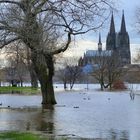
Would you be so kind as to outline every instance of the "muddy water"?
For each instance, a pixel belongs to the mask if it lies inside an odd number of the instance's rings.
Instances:
[[[42,109],[40,104],[41,100],[41,96],[34,96],[8,95],[0,95],[0,101],[2,104],[0,111],[0,130],[3,131],[7,130],[28,131],[35,131],[40,132],[44,134],[51,134],[59,136],[81,137],[84,138],[98,138],[110,140],[117,140],[121,139],[130,140],[139,140],[140,136],[140,96],[136,96],[135,100],[131,101],[128,94],[118,93],[99,93],[95,94],[91,93],[75,92],[77,93],[58,93],[56,96],[58,103],[53,110],[46,109]]]

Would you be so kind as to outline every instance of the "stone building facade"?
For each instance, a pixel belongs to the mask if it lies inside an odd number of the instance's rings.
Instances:
[[[114,19],[113,12],[111,18],[110,29],[107,35],[106,42],[106,50],[102,50],[102,48],[101,35],[99,34],[98,50],[89,50],[85,52],[84,56],[79,59],[79,65],[84,66],[87,64],[94,64],[94,60],[95,56],[100,56],[104,55],[111,56],[111,54],[116,55],[119,59],[119,63],[121,67],[125,66],[126,65],[131,64],[130,44],[129,35],[126,29],[125,18],[124,13],[123,11],[122,16],[120,31],[118,32],[116,32],[115,29]]]

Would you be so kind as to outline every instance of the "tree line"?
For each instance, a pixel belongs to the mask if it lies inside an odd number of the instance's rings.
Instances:
[[[112,10],[113,5],[113,1],[109,0],[104,1],[96,0],[82,0],[84,1],[76,0],[71,1],[69,0],[55,0],[57,1],[51,0],[21,0],[17,1],[13,0],[1,0],[0,3],[0,48],[8,47],[12,43],[20,43],[24,46],[24,50],[27,50],[27,55],[29,52],[28,58],[31,67],[29,69],[34,71],[39,81],[41,86],[42,98],[42,104],[45,105],[51,104],[56,104],[56,100],[55,98],[53,86],[54,66],[54,57],[58,54],[66,51],[69,47],[73,36],[86,33],[90,31],[95,31],[101,27],[106,20]]]

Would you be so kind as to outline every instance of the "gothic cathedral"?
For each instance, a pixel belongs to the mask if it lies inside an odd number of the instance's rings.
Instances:
[[[122,16],[121,27],[119,32],[117,34],[115,30],[114,19],[113,14],[112,14],[110,26],[110,30],[107,36],[106,43],[106,50],[111,50],[117,53],[117,55],[120,59],[120,65],[123,66],[129,64],[131,64],[131,60],[130,47],[129,35],[126,29],[125,21],[124,12],[123,12]]]
[[[114,17],[112,12],[112,14],[110,26],[110,29],[107,36],[106,43],[106,50],[102,50],[102,48],[101,35],[99,34],[98,50],[87,50],[85,53],[83,59],[82,56],[79,60],[79,65],[84,66],[88,64],[94,65],[95,64],[94,62],[95,54],[96,56],[99,55],[108,54],[108,55],[112,54],[113,55],[115,54],[118,58],[119,59],[119,63],[120,67],[122,67],[126,65],[131,64],[131,60],[130,47],[129,35],[126,29],[124,13],[123,11],[122,16],[121,27],[119,32],[117,33],[115,30]]]

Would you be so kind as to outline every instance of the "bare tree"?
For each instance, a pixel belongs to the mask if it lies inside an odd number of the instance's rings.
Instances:
[[[101,87],[101,90],[104,90],[105,85],[106,73],[107,63],[109,55],[109,53],[107,52],[103,52],[101,53],[97,52],[93,59],[94,59],[94,63],[95,63],[94,67],[95,67],[92,75],[94,76],[94,77],[99,83]]]
[[[17,1],[13,0],[1,0],[0,3],[1,12],[0,13],[0,19],[1,41],[0,39],[1,48],[8,44],[18,40],[22,41],[25,45],[31,49],[31,60],[33,64],[34,68],[41,85],[42,97],[42,105],[52,104],[56,104],[55,96],[54,95],[53,83],[52,79],[54,74],[54,55],[58,54],[65,51],[69,46],[72,39],[72,35],[76,35],[83,34],[89,31],[97,30],[105,21],[110,14],[109,9],[111,8],[112,4],[111,0],[102,1],[100,0],[82,0],[84,1],[76,0],[55,0],[57,1],[49,0],[21,0]]]
[[[64,85],[64,89],[66,90],[67,88],[67,84],[71,85],[70,86],[70,89],[72,89],[76,81],[77,81],[81,78],[82,74],[82,71],[81,66],[80,68],[77,64],[78,58],[75,57],[67,59],[64,60],[64,58],[60,61],[65,61],[63,63],[61,62],[61,67],[57,72],[57,77],[62,81]]]
[[[58,70],[56,74],[56,75],[60,81],[61,80],[63,82],[64,88],[66,91],[67,87],[68,80],[66,68],[62,68]]]
[[[22,79],[24,79],[25,74],[23,73],[27,72],[27,68],[30,74],[31,84],[31,85],[33,88],[37,88],[38,86],[38,80],[35,72],[32,65],[30,54],[29,48],[28,48],[24,45],[19,42],[21,41],[14,43],[12,45],[5,47],[4,51],[6,55],[7,60],[11,62],[11,60],[15,61],[15,64],[18,76],[20,80],[21,86],[23,86],[22,83]]]
[[[5,68],[6,77],[6,81],[8,81],[12,87],[17,87],[18,82],[19,84],[19,79],[17,73],[16,63],[14,59],[12,58],[14,57],[11,57],[8,62],[9,62],[8,67]]]
[[[6,81],[5,80],[5,72],[3,68],[1,68],[0,71],[0,88],[2,86],[2,82]]]
[[[66,69],[66,76],[68,80],[67,80],[70,85],[70,89],[72,89],[77,79],[78,80],[82,75],[82,69],[78,66],[67,66]]]
[[[7,59],[8,59],[7,61],[8,65],[5,70],[6,70],[7,79],[6,77],[6,79],[10,82],[12,86],[18,86],[16,85],[20,83],[21,88],[23,86],[23,82],[25,81],[28,74],[28,72],[27,68],[24,63],[22,59],[21,59],[16,56],[11,55],[11,56],[8,57]]]
[[[106,67],[107,65],[106,69],[107,83],[109,84],[106,85],[106,89],[109,85],[111,91],[112,87],[112,86],[115,81],[120,79],[121,77],[124,73],[124,69],[121,67],[120,62],[119,56],[114,52],[112,52],[111,56],[107,58],[107,63]]]
[[[106,88],[110,87],[110,91],[112,88],[112,86],[115,81],[120,79],[122,75],[123,73],[124,75],[124,71],[120,65],[120,61],[118,55],[111,51],[104,51],[101,53],[98,52],[96,56],[95,54],[94,61],[97,66],[94,72],[93,71],[93,75],[98,82],[99,82],[101,86],[101,90],[104,90],[102,89]]]
[[[30,72],[31,84],[32,88],[38,88],[38,80],[37,75],[34,69],[33,64],[31,60],[31,53],[30,48],[26,47],[27,51],[27,59],[26,60],[27,64],[26,62],[29,72]]]

